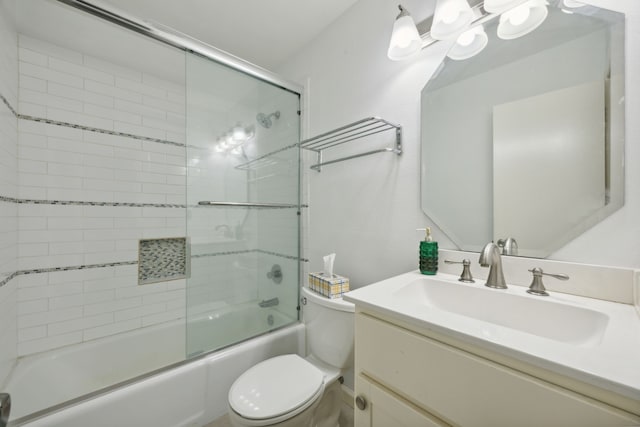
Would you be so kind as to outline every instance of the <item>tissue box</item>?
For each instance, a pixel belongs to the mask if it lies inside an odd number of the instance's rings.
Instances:
[[[345,277],[337,275],[327,276],[322,272],[316,273],[309,273],[309,288],[314,291],[323,295],[331,299],[341,297],[344,293],[349,291],[349,279]]]

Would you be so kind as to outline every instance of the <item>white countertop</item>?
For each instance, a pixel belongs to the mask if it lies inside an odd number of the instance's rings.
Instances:
[[[634,306],[555,292],[546,297],[534,296],[526,293],[526,287],[512,286],[505,290],[491,289],[483,286],[485,280],[478,280],[473,285],[458,282],[458,276],[439,274],[435,276],[426,276],[414,271],[357,289],[344,295],[344,300],[355,303],[357,307],[370,309],[425,329],[448,335],[459,340],[514,358],[568,377],[612,391],[633,399],[640,400],[640,318]],[[583,308],[601,313],[608,318],[601,337],[595,342],[573,343],[547,338],[498,324],[459,314],[424,303],[418,298],[413,300],[394,297],[408,284],[417,280],[424,281],[424,286],[429,286],[430,279],[438,282],[432,286],[458,286],[474,288],[476,296],[479,289],[513,295],[519,298],[532,298],[539,300],[530,302],[541,306],[540,302]],[[542,320],[545,315],[543,306],[536,314]],[[566,322],[572,322],[571,315],[567,314]],[[510,310],[509,305],[497,309]]]

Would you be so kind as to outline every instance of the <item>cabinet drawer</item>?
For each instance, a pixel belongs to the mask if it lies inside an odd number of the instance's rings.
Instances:
[[[640,423],[639,419],[625,412],[519,372],[380,320],[360,312],[356,317],[356,373],[363,373],[419,406],[450,423],[467,427],[478,426],[598,426],[626,426]]]
[[[436,418],[411,404],[394,395],[384,388],[377,385],[364,376],[360,375],[356,379],[356,387],[358,391],[357,395],[366,400],[366,407],[362,409],[355,408],[355,427],[451,427]]]

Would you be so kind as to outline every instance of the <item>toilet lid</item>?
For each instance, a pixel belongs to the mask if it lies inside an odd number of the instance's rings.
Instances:
[[[244,418],[257,420],[278,417],[284,414],[295,415],[305,409],[314,402],[318,395],[322,393],[323,381],[323,375],[320,370],[302,358],[294,354],[278,356],[259,363],[246,371],[233,384],[229,392],[229,402],[232,409]]]

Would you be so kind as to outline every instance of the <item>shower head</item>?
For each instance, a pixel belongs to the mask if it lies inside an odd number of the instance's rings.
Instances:
[[[275,111],[275,112],[268,115],[261,113],[257,114],[256,119],[259,124],[263,127],[268,129],[269,128],[273,125],[273,120],[272,122],[271,117],[274,117],[275,119],[279,119],[280,115],[280,111]]]

